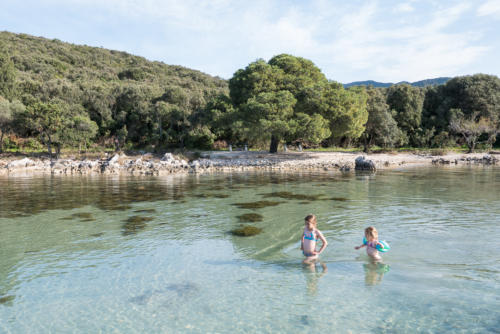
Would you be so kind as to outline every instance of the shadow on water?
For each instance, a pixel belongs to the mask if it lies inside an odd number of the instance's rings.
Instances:
[[[169,284],[163,289],[157,289],[149,290],[138,296],[130,298],[129,301],[132,303],[143,306],[151,304],[156,304],[166,306],[167,304],[172,305],[172,298],[185,298],[194,297],[199,291],[198,286],[190,282],[184,283],[177,283]]]

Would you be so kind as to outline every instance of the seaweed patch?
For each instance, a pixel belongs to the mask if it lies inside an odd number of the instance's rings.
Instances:
[[[134,216],[130,216],[125,222],[122,226],[122,235],[126,235],[125,236],[138,233],[140,231],[146,228],[147,224],[145,223],[154,219],[152,217]]]
[[[274,197],[291,200],[292,199],[306,201],[313,201],[318,200],[320,199],[322,195],[314,195],[296,194],[289,192],[284,191],[282,192],[274,192],[261,195],[265,198]]]
[[[236,217],[238,218],[240,222],[259,222],[263,220],[263,216],[259,214],[255,213],[247,213]]]
[[[137,213],[156,213],[156,210],[154,209],[137,209],[139,210],[135,210],[132,212]]]
[[[15,298],[16,297],[12,295],[8,295],[6,296],[0,297],[0,304],[6,304],[13,301]]]
[[[273,206],[277,206],[283,202],[269,201],[255,201],[257,202],[237,203],[233,203],[232,205],[239,207],[237,208],[246,209],[256,209]]]
[[[331,200],[336,201],[348,201],[348,199],[343,197],[334,197],[332,198],[331,199]]]
[[[247,237],[256,235],[262,232],[262,229],[254,226],[244,226],[246,227],[242,227],[235,229],[232,230],[231,233],[232,234],[236,236]]]

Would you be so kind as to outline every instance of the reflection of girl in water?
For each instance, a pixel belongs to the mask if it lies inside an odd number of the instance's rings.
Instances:
[[[389,265],[378,262],[370,261],[370,263],[364,264],[363,263],[363,267],[365,272],[365,285],[370,286],[379,284],[382,280],[384,274],[389,271],[390,268]]]
[[[317,287],[319,279],[320,278],[327,273],[328,270],[326,265],[324,263],[320,262],[321,268],[322,266],[322,271],[318,273],[317,270],[316,265],[317,263],[312,262],[310,263],[304,263],[305,273],[306,273],[307,289],[309,294],[316,295],[317,291]]]

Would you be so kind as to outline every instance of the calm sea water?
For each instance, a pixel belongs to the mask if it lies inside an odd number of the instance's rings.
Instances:
[[[18,177],[0,178],[0,333],[96,333],[100,332],[145,333],[242,333],[261,332],[284,333],[320,332],[353,333],[500,333],[500,254],[498,245],[500,214],[500,168],[410,169],[378,172],[374,174],[304,173],[286,174],[262,173],[161,177]],[[299,248],[304,216],[313,212],[329,244],[316,266],[304,266]],[[362,242],[364,228],[370,225],[378,227],[380,238],[391,244],[391,250],[383,255],[383,263],[372,264],[362,250],[353,249]],[[244,226],[253,226],[263,229],[260,234],[249,237],[234,236],[229,231]],[[262,221],[248,222],[246,214],[251,214]]]

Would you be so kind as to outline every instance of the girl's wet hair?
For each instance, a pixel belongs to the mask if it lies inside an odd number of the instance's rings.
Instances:
[[[306,222],[312,222],[315,226],[317,223],[316,216],[314,214],[310,214],[306,216],[305,219]]]
[[[368,240],[369,238],[369,237],[374,239],[378,239],[378,233],[375,227],[371,226],[365,229],[365,236]]]

